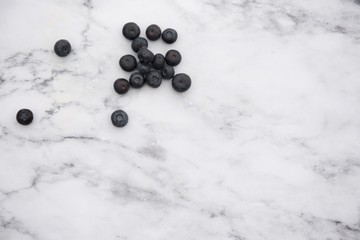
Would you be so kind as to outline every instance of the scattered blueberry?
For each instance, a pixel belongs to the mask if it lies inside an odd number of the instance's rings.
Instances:
[[[148,85],[154,88],[156,88],[160,86],[162,82],[162,77],[159,71],[153,70],[149,72],[146,76],[146,81]]]
[[[167,64],[164,64],[164,66],[161,71],[161,76],[162,74],[163,79],[170,79],[174,76],[175,72],[173,67]]]
[[[158,70],[162,69],[165,63],[165,59],[163,55],[158,53],[158,54],[155,55],[153,60],[152,65],[153,68]]]
[[[151,70],[151,65],[149,64],[145,64],[139,61],[137,64],[137,68],[140,73],[140,74],[145,75],[147,73]]]
[[[140,30],[139,26],[135,23],[133,22],[128,22],[130,23],[126,23],[123,27],[122,32],[125,38],[130,39],[128,40],[133,40],[139,36],[140,34]]]
[[[176,50],[170,50],[166,53],[165,57],[166,63],[171,66],[175,66],[179,64],[180,63],[182,58],[180,53]]]
[[[191,79],[187,74],[181,73],[175,75],[172,80],[172,86],[175,90],[179,92],[183,92],[189,89],[191,85]]]
[[[62,39],[58,41],[57,41],[54,46],[54,50],[57,56],[64,57],[70,54],[71,50],[71,44],[66,40]]]
[[[127,54],[129,55],[125,55],[119,60],[119,64],[122,69],[129,72],[135,69],[137,65],[136,62],[136,58],[134,56]]]
[[[32,114],[31,110],[27,109],[22,109],[18,111],[16,117],[17,122],[22,125],[29,125],[33,120],[33,112]]]
[[[129,82],[126,79],[120,78],[116,80],[113,85],[115,91],[119,94],[124,94],[128,92],[130,86]]]
[[[146,49],[140,49],[138,52],[138,56],[139,60],[143,63],[148,64],[152,63],[154,56],[154,55],[150,50]]]
[[[164,30],[162,34],[162,38],[164,42],[171,44],[175,42],[177,39],[177,32],[173,29],[169,28],[165,30]]]
[[[139,37],[135,38],[132,42],[131,47],[133,50],[133,51],[137,52],[141,49],[143,48],[147,48],[148,47],[148,43],[146,39],[141,37]]]
[[[145,80],[142,74],[138,72],[131,74],[130,79],[129,77],[130,85],[134,88],[140,88],[145,84]]]
[[[126,112],[122,110],[117,110],[113,112],[111,116],[111,120],[114,126],[117,127],[124,127],[128,122],[128,116]]]
[[[153,24],[149,26],[148,27],[146,30],[146,35],[149,40],[154,41],[160,38],[161,34],[161,30],[159,26],[155,24]]]

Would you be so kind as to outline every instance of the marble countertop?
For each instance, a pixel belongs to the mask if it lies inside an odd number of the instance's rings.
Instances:
[[[262,0],[178,0],[88,1],[2,0],[0,7],[0,240],[204,240],[360,240],[360,0]],[[171,82],[164,80],[160,88],[133,89],[121,96],[114,92],[112,84],[119,77],[129,78],[129,74],[121,70],[117,62],[121,56],[132,52],[130,44],[121,34],[122,25],[130,21],[138,23],[144,36],[145,28],[154,22],[163,29],[171,27],[179,32],[178,42],[168,46],[161,41],[149,43],[151,51],[163,53],[172,48],[182,52],[183,62],[174,70],[192,76],[192,87],[186,93],[177,93],[171,87]],[[69,57],[59,58],[53,52],[54,42],[64,38],[71,42],[73,50]],[[116,128],[111,124],[110,115],[116,109],[124,109],[129,114],[129,124],[123,128]],[[15,120],[16,112],[22,108],[30,108],[36,117],[30,126],[21,126]]]

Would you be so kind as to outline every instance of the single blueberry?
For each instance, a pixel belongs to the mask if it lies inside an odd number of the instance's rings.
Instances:
[[[124,55],[124,56],[120,58],[119,63],[120,67],[125,71],[126,71],[130,72],[135,69],[137,65],[136,62],[136,58],[134,56],[127,54],[129,55]]]
[[[54,50],[57,56],[64,57],[70,54],[71,50],[71,44],[66,40],[62,39],[58,41],[57,41],[54,46]]]
[[[146,35],[149,40],[154,41],[160,38],[161,34],[161,30],[159,26],[155,24],[151,24],[153,25],[148,26],[146,30]]]
[[[126,79],[120,78],[116,80],[113,85],[115,91],[119,94],[123,94],[127,93],[130,87],[129,83]]]
[[[158,54],[155,55],[153,60],[152,65],[153,68],[158,70],[162,69],[165,63],[165,59],[163,55],[158,53]]]
[[[111,116],[111,120],[114,126],[117,127],[124,127],[128,122],[128,116],[126,112],[122,110],[117,110],[113,112]]]
[[[146,49],[143,48],[138,51],[138,56],[139,60],[143,63],[148,64],[152,63],[154,56],[154,55],[150,50]]]
[[[148,73],[151,69],[151,65],[150,64],[146,64],[139,61],[137,64],[137,69],[140,73],[140,74],[144,75]]]
[[[137,52],[141,49],[143,48],[147,48],[148,47],[148,43],[146,39],[141,37],[139,37],[135,38],[132,42],[131,47],[133,50],[133,51]]]
[[[164,42],[171,44],[175,42],[176,41],[178,36],[176,31],[173,29],[169,28],[165,30],[164,30],[162,34],[162,38]]]
[[[125,38],[132,40],[136,38],[140,35],[140,30],[139,26],[136,23],[132,22],[128,22],[130,23],[126,23],[123,27],[122,32]]]
[[[172,86],[175,90],[179,92],[183,92],[189,89],[191,85],[191,79],[187,74],[181,73],[175,75],[172,80]]]
[[[163,79],[170,79],[174,76],[175,72],[173,67],[167,64],[165,64],[161,71],[161,72]]]
[[[33,112],[32,114],[31,110],[27,109],[22,109],[18,111],[16,117],[17,122],[22,125],[29,125],[33,120]]]
[[[130,85],[134,88],[140,88],[145,84],[145,80],[142,74],[138,72],[136,72],[132,74],[131,75],[129,79]]]
[[[156,88],[160,86],[162,82],[162,77],[159,71],[153,70],[149,72],[146,76],[146,81],[148,85],[154,88]]]
[[[181,54],[176,50],[170,50],[166,53],[165,57],[166,63],[171,66],[175,66],[179,64],[181,62],[182,58]]]

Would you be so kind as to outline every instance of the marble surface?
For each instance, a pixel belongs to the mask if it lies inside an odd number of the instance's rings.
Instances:
[[[227,240],[287,239],[298,240],[360,240],[360,1],[350,0],[212,0],[188,1],[178,0],[88,1],[2,0],[0,4],[0,173],[0,240],[134,240],[138,239],[161,240]],[[116,78],[130,76],[119,68],[118,61],[121,56],[132,52],[129,41],[121,35],[123,23],[137,21],[143,33],[148,24],[156,23],[163,29],[171,26],[179,32],[178,42],[166,46],[162,41],[150,42],[151,51],[164,53],[173,47],[182,53],[184,59],[175,71],[190,74],[193,81],[191,89],[181,95],[172,89],[170,81],[164,81],[158,90],[146,86],[140,90],[132,89],[124,96],[117,95],[111,86]],[[67,58],[58,58],[53,51],[53,44],[63,37],[71,42],[74,51]],[[112,126],[110,116],[115,109],[124,109],[129,115],[129,124],[120,130]],[[35,113],[34,122],[25,128],[15,121],[16,111],[27,107]]]

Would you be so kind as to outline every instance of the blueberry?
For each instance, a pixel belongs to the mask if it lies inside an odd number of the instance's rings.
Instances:
[[[136,62],[136,58],[134,56],[130,55],[125,55],[119,60],[119,64],[122,69],[129,72],[135,69],[137,65]]]
[[[148,39],[154,41],[160,38],[161,34],[161,30],[159,26],[155,24],[153,24],[149,26],[148,27],[146,30],[146,35]]]
[[[150,50],[146,49],[140,49],[138,52],[138,56],[139,60],[143,63],[148,64],[152,63],[154,56],[154,55]]]
[[[177,32],[173,29],[169,28],[165,30],[164,30],[162,34],[162,37],[163,41],[170,44],[175,42],[177,39]]]
[[[159,71],[153,70],[149,72],[146,76],[146,81],[148,85],[154,88],[156,88],[160,86],[162,82],[162,77]]]
[[[68,55],[71,51],[71,44],[66,40],[62,39],[58,41],[57,41],[54,46],[54,50],[57,56],[64,57]]]
[[[173,67],[169,65],[165,64],[161,71],[161,72],[163,79],[171,79],[173,77],[175,72]]]
[[[142,74],[138,72],[131,74],[129,81],[130,81],[130,85],[134,88],[140,88],[145,84],[145,80]]]
[[[115,91],[119,94],[124,94],[128,92],[130,86],[129,82],[126,79],[120,78],[116,80],[113,85]]]
[[[33,120],[33,112],[32,114],[31,110],[27,109],[22,109],[18,111],[16,117],[17,122],[22,125],[29,125]]]
[[[138,38],[135,38],[132,42],[131,46],[133,50],[133,51],[137,52],[141,49],[143,48],[147,48],[148,47],[148,43],[146,39],[141,37],[136,37]]]
[[[153,60],[152,65],[153,68],[158,70],[162,69],[165,63],[165,59],[163,55],[158,53],[158,54],[155,55]]]
[[[179,92],[183,92],[189,89],[191,85],[191,79],[187,74],[181,73],[175,75],[172,80],[172,86],[175,90]]]
[[[151,70],[151,65],[149,64],[145,64],[139,61],[137,64],[137,68],[140,73],[140,74],[145,75],[147,73]]]
[[[111,120],[114,126],[117,127],[124,127],[128,122],[128,116],[126,112],[122,110],[117,110],[113,112],[111,116]]]
[[[166,63],[171,66],[175,66],[179,64],[180,63],[182,58],[180,53],[176,50],[170,50],[166,53],[165,57]]]
[[[140,35],[140,30],[139,26],[136,23],[132,22],[128,22],[130,23],[126,23],[123,27],[122,32],[125,38],[132,40],[136,38]]]

